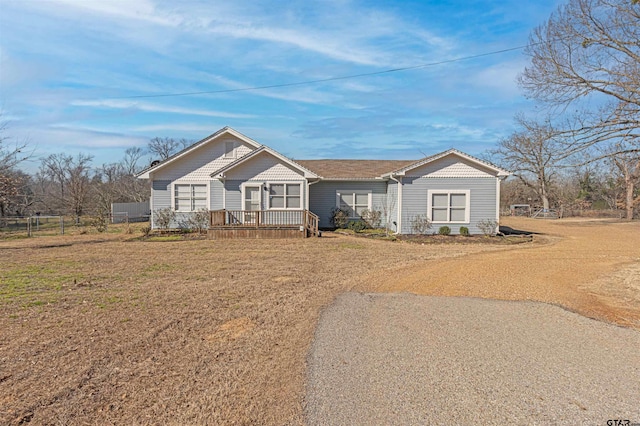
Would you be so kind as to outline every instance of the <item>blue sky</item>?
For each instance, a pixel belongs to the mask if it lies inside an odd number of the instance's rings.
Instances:
[[[110,0],[0,0],[0,105],[3,120],[10,122],[5,134],[17,140],[28,140],[37,157],[59,152],[92,154],[96,165],[119,160],[127,146],[145,146],[149,139],[158,136],[198,140],[227,125],[295,159],[342,158],[413,159],[453,147],[472,154],[480,154],[512,131],[514,113],[532,109],[514,81],[528,61],[520,50],[399,72],[290,87],[187,96],[142,97],[190,92],[221,91],[324,79],[432,63],[525,45],[530,31],[549,17],[560,1],[360,1],[338,0],[314,1]],[[26,168],[37,169],[37,159]]]

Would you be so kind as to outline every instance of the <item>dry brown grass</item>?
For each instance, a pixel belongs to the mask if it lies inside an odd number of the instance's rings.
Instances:
[[[600,308],[629,296],[630,289],[617,294],[616,275],[639,260],[638,225],[530,222],[509,223],[514,227],[547,227],[555,243],[506,246],[467,244],[425,245],[371,240],[330,234],[320,239],[255,241],[203,241],[193,240],[157,242],[126,240],[130,235],[85,235],[40,238],[0,242],[0,424],[175,424],[301,424],[306,356],[320,310],[341,292],[352,289],[407,290],[430,294],[475,295],[483,297],[543,299],[581,311],[592,300],[600,300]],[[564,266],[573,262],[579,265],[566,272]],[[523,289],[523,276],[533,277]]]
[[[375,270],[382,274],[389,265],[410,264],[444,256],[458,256],[494,247],[451,245],[434,250],[420,245],[375,241],[332,235],[318,239],[255,241],[124,241],[132,236],[103,234],[52,237],[0,242],[1,267],[0,277],[0,424],[72,424],[268,424],[303,423],[302,414],[305,360],[319,311],[338,294],[353,287],[358,278]]]

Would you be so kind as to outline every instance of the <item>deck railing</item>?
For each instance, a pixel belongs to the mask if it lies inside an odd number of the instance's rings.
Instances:
[[[254,211],[244,210],[217,210],[210,212],[210,225],[214,227],[242,228],[281,227],[291,228],[298,227],[308,230],[311,235],[318,235],[318,224],[319,220],[318,216],[307,210],[258,210]]]

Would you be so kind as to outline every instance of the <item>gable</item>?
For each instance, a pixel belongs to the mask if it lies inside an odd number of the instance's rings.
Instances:
[[[304,175],[283,161],[268,152],[263,151],[232,168],[225,172],[225,178],[231,180],[261,180],[265,181],[288,180],[297,180],[304,179]]]
[[[484,167],[477,163],[468,160],[456,155],[451,154],[444,157],[407,171],[405,176],[412,177],[447,178],[472,178],[495,177],[496,173],[491,170],[487,167]]]
[[[254,150],[255,149],[239,138],[231,135],[225,135],[193,149],[194,150],[168,164],[154,173],[154,179],[171,180],[181,179],[198,181],[209,180],[211,173],[219,169]],[[230,156],[226,149],[232,144],[235,148]]]

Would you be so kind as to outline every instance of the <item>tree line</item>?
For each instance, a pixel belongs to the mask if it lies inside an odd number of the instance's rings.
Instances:
[[[0,217],[15,216],[28,216],[38,213],[42,214],[69,215],[77,217],[88,215],[105,217],[110,214],[112,203],[123,202],[141,202],[149,199],[150,193],[149,183],[136,178],[136,174],[150,165],[146,158],[164,160],[192,143],[190,140],[157,137],[150,140],[146,148],[136,147],[127,148],[119,161],[96,165],[94,156],[84,153],[73,155],[63,153],[51,154],[40,159],[39,169],[33,174],[25,173],[20,167],[26,160],[31,160],[33,155],[27,142],[13,142],[6,136],[7,124],[3,122],[0,126]]]
[[[640,201],[640,73],[640,4],[635,0],[569,0],[532,32],[525,52],[530,61],[517,80],[525,95],[536,102],[536,113],[532,116],[516,115],[516,131],[498,143],[497,148],[488,153],[489,159],[512,171],[517,181],[505,185],[515,201],[530,200],[546,209],[553,207],[572,207],[600,202],[611,208],[624,208],[628,220],[637,215]]]

